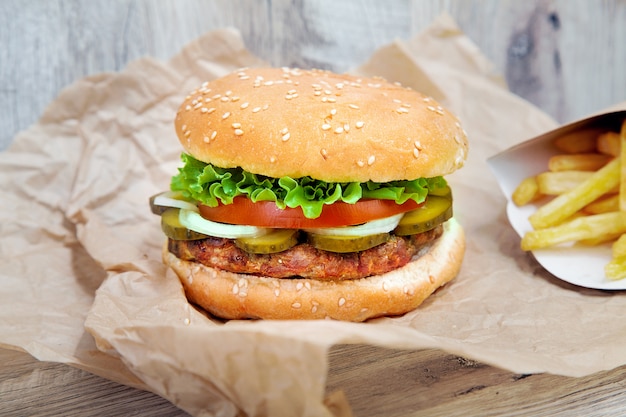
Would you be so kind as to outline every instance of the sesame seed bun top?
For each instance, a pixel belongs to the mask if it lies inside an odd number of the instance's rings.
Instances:
[[[177,134],[185,151],[200,160],[223,168],[240,167],[250,172],[273,177],[289,176],[295,178],[306,176],[329,182],[352,182],[405,180],[449,174],[462,166],[466,158],[468,146],[466,136],[456,117],[432,99],[407,88],[379,79],[335,74],[327,71],[284,68],[257,68],[240,70],[204,84],[188,95],[178,111],[175,124]]]

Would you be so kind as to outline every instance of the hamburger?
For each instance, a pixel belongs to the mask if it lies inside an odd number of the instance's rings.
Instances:
[[[161,227],[167,237],[163,250],[163,260],[179,278],[189,302],[222,319],[331,319],[360,322],[375,317],[401,315],[418,307],[430,294],[458,275],[465,250],[464,231],[453,216],[452,192],[444,177],[463,166],[468,151],[467,137],[457,118],[431,98],[403,86],[380,79],[336,74],[328,71],[287,68],[256,68],[239,70],[200,86],[186,97],[175,117],[175,130],[183,149],[182,162],[167,191],[151,197],[152,212],[161,216]]]

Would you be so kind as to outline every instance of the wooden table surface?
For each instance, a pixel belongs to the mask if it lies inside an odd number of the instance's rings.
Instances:
[[[207,31],[228,26],[239,29],[250,51],[274,65],[313,67],[344,71],[361,64],[378,46],[417,34],[443,11],[449,13],[469,37],[494,64],[495,70],[506,78],[510,89],[564,123],[626,99],[626,5],[625,1],[543,0],[515,1],[424,0],[364,1],[253,1],[150,1],[2,0],[0,10],[0,150],[7,147],[17,132],[32,125],[61,88],[86,75],[122,69],[128,62],[147,54],[165,61],[188,42]],[[617,416],[626,414],[626,366],[582,378],[547,375],[518,375],[438,351],[398,351],[358,345],[334,347],[330,353],[328,393],[340,389],[346,393],[355,416],[454,415],[554,415]],[[126,387],[62,364],[38,362],[25,353],[0,349],[0,415],[61,415],[72,416],[105,415],[168,416],[185,414],[160,397]]]

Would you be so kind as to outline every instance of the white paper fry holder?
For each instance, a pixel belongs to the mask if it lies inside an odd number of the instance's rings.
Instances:
[[[565,125],[516,145],[488,159],[487,162],[495,176],[499,185],[507,200],[507,215],[510,223],[520,237],[533,228],[527,218],[538,209],[538,205],[532,203],[521,207],[514,204],[511,197],[514,190],[523,179],[548,170],[548,162],[551,156],[565,153],[554,145],[556,139],[568,135],[596,135],[603,131],[612,131],[619,132],[621,124],[626,118],[626,109],[596,115]],[[605,278],[604,267],[611,259],[611,243],[593,246],[571,243],[556,246],[552,248],[536,250],[532,252],[537,261],[548,271],[559,279],[582,287],[607,290],[626,290],[626,279],[614,281]]]

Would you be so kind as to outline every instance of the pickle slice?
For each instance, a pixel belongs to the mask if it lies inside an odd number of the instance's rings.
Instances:
[[[427,200],[423,206],[415,210],[406,213],[400,221],[394,232],[397,236],[403,236],[421,233],[428,231],[434,228],[452,217],[452,201],[451,197],[444,197],[433,195],[429,195]]]
[[[161,226],[164,233],[168,238],[175,240],[197,240],[206,238],[209,236],[188,229],[181,224],[179,220],[179,215],[180,209],[176,208],[168,208],[161,213]]]
[[[236,246],[245,251],[250,253],[267,254],[281,252],[288,249],[296,244],[298,231],[295,229],[275,229],[268,233],[258,237],[237,238],[234,242]]]
[[[356,252],[366,250],[379,245],[388,241],[390,237],[389,233],[381,233],[372,235],[355,237],[351,236],[319,235],[321,234],[308,233],[308,240],[311,245],[318,249],[324,250],[332,252],[343,253]]]
[[[429,196],[435,195],[434,196],[446,197],[451,198],[451,189],[447,184],[446,186],[439,188],[430,190],[429,192]]]

